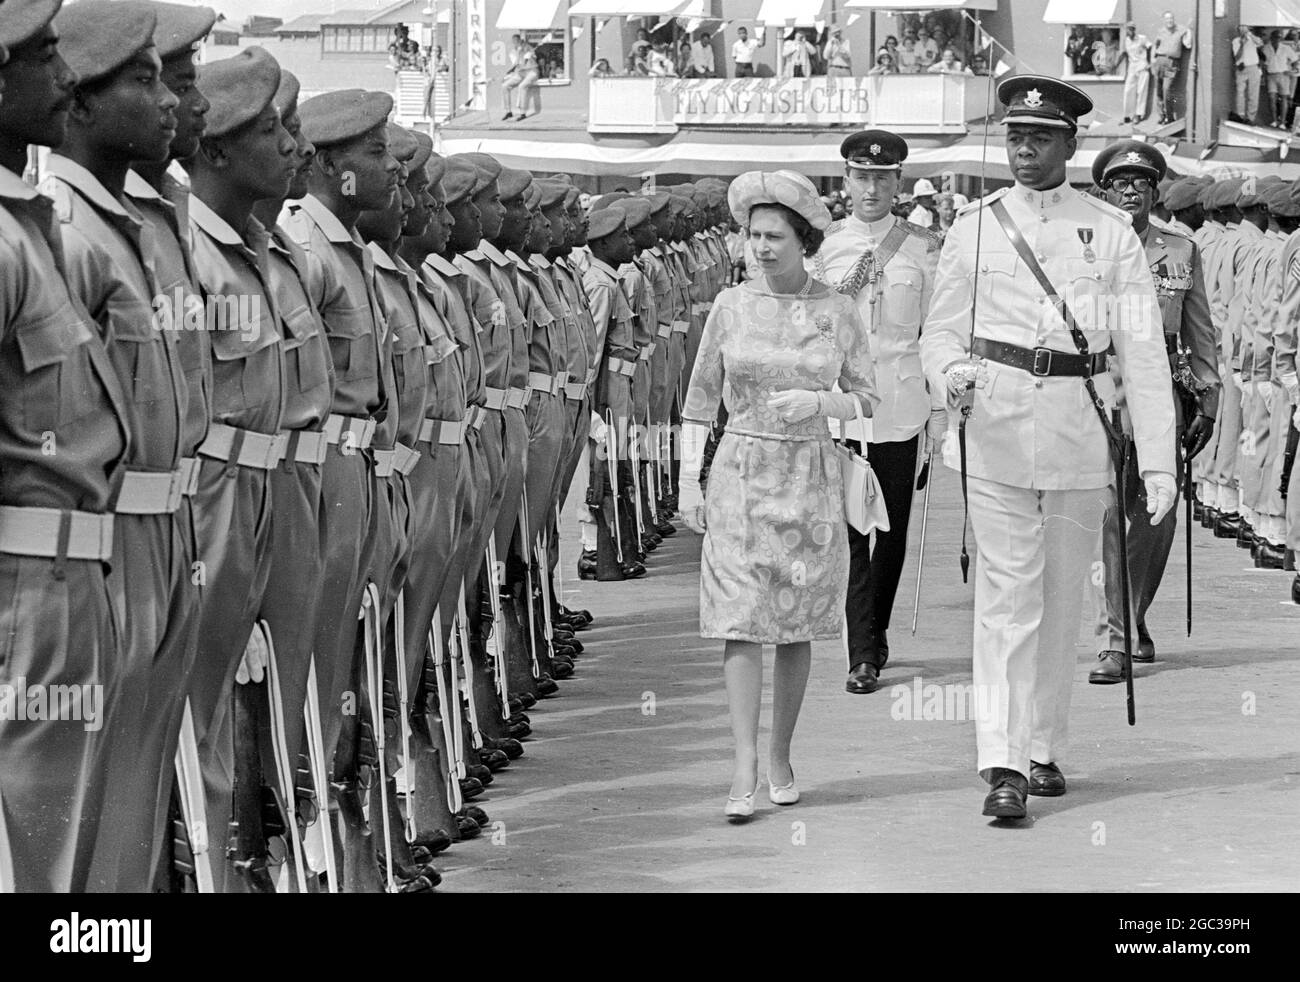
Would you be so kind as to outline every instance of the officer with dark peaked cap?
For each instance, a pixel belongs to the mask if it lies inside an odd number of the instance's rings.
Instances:
[[[910,151],[905,140],[888,130],[870,129],[846,137],[839,150],[845,161],[844,188],[851,201],[851,214],[830,228],[824,243],[809,265],[818,279],[855,298],[859,314],[870,335],[880,401],[869,424],[845,421],[841,431],[865,451],[880,482],[891,527],[867,537],[849,528],[850,566],[846,610],[849,674],[844,686],[854,695],[874,692],[889,658],[888,629],[903,570],[918,458],[938,449],[946,424],[943,392],[930,392],[921,374],[918,341],[933,290],[940,239],[928,230],[893,215],[892,203],[901,186],[901,168]]]
[[[1195,456],[1211,438],[1218,399],[1217,339],[1211,321],[1199,253],[1193,240],[1153,221],[1150,210],[1167,167],[1162,153],[1149,143],[1123,139],[1103,150],[1094,161],[1091,175],[1110,203],[1128,213],[1143,245],[1157,291],[1176,398],[1174,402],[1178,440],[1186,453]],[[1123,626],[1119,534],[1127,534],[1133,625],[1139,644],[1133,656],[1136,663],[1154,660],[1154,647],[1145,618],[1158,588],[1175,536],[1178,510],[1173,508],[1156,527],[1149,523],[1135,461],[1126,478],[1124,512],[1108,505],[1103,532],[1103,560],[1106,566],[1100,620],[1097,631],[1100,655],[1089,681],[1101,684],[1123,681]],[[1175,476],[1181,488],[1184,458],[1179,454]],[[1112,372],[1117,391],[1122,396],[1122,378]]]
[[[174,705],[147,710],[154,671],[172,672],[188,651],[190,622],[185,614],[194,600],[187,544],[190,523],[177,521],[186,475],[181,466],[188,394],[177,342],[176,323],[152,302],[161,293],[149,253],[145,221],[122,191],[130,159],[166,161],[175,129],[176,98],[162,83],[152,38],[157,16],[147,3],[88,0],[63,7],[54,21],[62,54],[78,77],[77,94],[85,110],[69,117],[67,139],[48,159],[42,189],[53,198],[60,221],[69,283],[97,323],[131,407],[132,449],[127,473],[115,502],[115,562],[109,580],[119,607],[124,653],[116,686],[106,690],[104,732],[109,748],[109,788],[150,788],[147,804],[137,798],[129,803],[110,790],[88,890],[146,889],[149,882],[148,857],[154,854],[154,791],[172,766],[150,721],[171,719]],[[133,769],[149,772],[137,782],[125,776]]]
[[[978,769],[991,788],[984,800],[984,815],[1005,819],[1025,818],[1027,794],[1054,796],[1067,792],[1059,762],[1066,744],[1074,646],[1088,571],[1115,474],[1108,428],[1115,390],[1106,371],[1108,350],[1113,346],[1124,384],[1150,520],[1158,524],[1176,501],[1175,416],[1154,284],[1141,243],[1125,213],[1066,184],[1068,162],[1077,150],[1077,118],[1093,108],[1085,92],[1043,75],[1004,79],[997,92],[1006,110],[1008,164],[1017,183],[961,210],[945,240],[921,341],[921,362],[933,391],[947,391],[950,410],[970,399],[964,434],[965,460],[959,460],[957,439],[945,440],[945,463],[967,473],[968,505],[975,542],[974,685],[988,697],[987,717],[977,731]],[[1056,312],[1032,266],[1065,295],[1077,322],[1072,331]]]
[[[202,316],[202,294],[197,285],[189,246],[188,187],[169,172],[169,164],[195,154],[209,105],[196,85],[196,46],[215,24],[216,13],[209,8],[150,2],[157,18],[153,40],[162,65],[162,81],[178,99],[176,132],[166,159],[136,163],[126,176],[124,191],[150,229],[150,258],[159,286],[157,301],[177,326],[176,340],[188,392],[182,440],[183,497],[175,517],[188,551],[184,566],[192,565],[194,541],[191,507],[199,473],[198,448],[206,435],[210,416],[211,346],[209,331],[185,329],[185,315]],[[142,872],[130,877],[132,881],[158,867],[158,851],[173,840],[164,833],[174,780],[173,769],[165,764],[174,758],[184,702],[175,695],[183,690],[195,653],[198,606],[202,587],[190,579],[187,606],[171,613],[179,638],[172,658],[156,664],[150,680],[148,729],[138,750],[142,759],[163,761],[157,788],[143,787],[155,768],[127,766],[116,781],[115,807],[153,809],[152,856],[144,852],[144,843],[119,855],[119,864]]]
[[[585,500],[594,519],[595,529],[588,525],[583,530],[584,549],[594,545],[597,553],[597,578],[615,580],[644,576],[646,567],[636,558],[638,545],[633,517],[626,503],[630,487],[625,440],[631,413],[631,380],[635,373],[637,353],[633,339],[633,312],[619,283],[617,269],[632,258],[634,250],[623,209],[616,204],[591,213],[587,237],[593,256],[583,282],[597,333],[595,350],[600,352],[592,411],[593,444],[589,448],[590,476]],[[609,449],[598,453],[597,443]]]
[[[280,83],[280,67],[266,50],[251,46],[232,58],[204,65],[198,84],[211,105],[200,150],[190,161],[190,226],[197,276],[207,298],[240,297],[242,306],[228,305],[213,322],[212,424],[199,451],[201,466],[195,505],[198,557],[208,574],[200,609],[199,651],[188,685],[205,782],[210,842],[222,842],[233,812],[246,834],[249,807],[256,816],[257,791],[236,768],[236,751],[257,752],[235,737],[245,705],[234,700],[234,683],[269,578],[272,511],[270,472],[282,463],[286,447],[281,428],[285,396],[285,368],[277,306],[266,260],[266,231],[251,215],[255,201],[283,197],[296,168],[296,141],[281,127],[274,99]],[[266,856],[237,854],[223,872],[214,864],[216,890],[234,892],[267,885],[259,870]],[[247,862],[245,883],[235,874]]]
[[[21,71],[0,67],[0,391],[0,579],[6,599],[0,609],[0,629],[5,639],[5,680],[36,686],[70,686],[80,692],[113,691],[122,656],[106,571],[117,562],[111,505],[127,459],[131,408],[93,321],[72,290],[51,202],[22,180],[29,145],[57,144],[63,141],[68,111],[66,95],[74,79],[57,48],[51,22],[60,6],[58,0],[8,0],[0,6],[0,43]],[[16,719],[0,715],[0,790],[4,819],[0,826],[0,889],[22,892],[64,893],[85,891],[106,788],[105,728],[62,719]],[[101,722],[106,702],[85,708],[82,719]]]
[[[401,166],[389,152],[386,125],[393,101],[386,93],[349,89],[316,96],[298,106],[304,136],[316,146],[307,196],[289,206],[281,224],[315,261],[310,268],[312,295],[326,327],[335,371],[334,402],[325,428],[330,449],[323,467],[325,570],[315,648],[315,664],[328,754],[335,748],[343,721],[341,700],[351,681],[362,596],[374,556],[374,544],[369,537],[376,478],[367,453],[377,424],[389,412],[391,396],[383,382],[391,353],[373,278],[373,260],[356,233],[355,224],[361,210],[386,207],[397,187]],[[359,863],[345,861],[344,883],[362,889],[378,888],[377,870],[364,859]],[[337,775],[349,797],[356,791],[356,774]],[[348,828],[359,835],[355,812],[348,810]]]

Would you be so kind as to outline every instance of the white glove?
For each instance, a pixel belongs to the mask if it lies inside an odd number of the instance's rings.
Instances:
[[[268,662],[268,649],[260,625],[255,625],[246,645],[245,651],[237,671],[236,680],[237,684],[259,683],[263,681],[265,667]]]
[[[1242,375],[1240,371],[1232,371],[1231,376],[1232,380],[1236,388],[1240,391],[1242,387]]]
[[[829,417],[841,420],[854,420],[860,409],[863,417],[869,419],[872,415],[872,409],[869,402],[865,409],[861,409],[861,403],[855,394],[836,391],[823,391],[818,394],[821,405],[821,412]]]
[[[705,446],[709,435],[709,427],[697,423],[683,422],[681,429],[682,458],[678,482],[678,511],[689,528],[700,535],[706,532],[705,503],[699,480]]]
[[[773,393],[767,400],[768,408],[774,411],[785,423],[799,423],[816,416],[820,411],[821,405],[816,391],[792,389]]]
[[[1154,526],[1158,525],[1174,506],[1177,495],[1177,490],[1174,476],[1166,472],[1151,471],[1143,473],[1143,477],[1147,500],[1147,511],[1151,515],[1150,524]]]
[[[930,446],[936,448],[941,445],[947,431],[947,410],[942,407],[932,407],[926,425],[926,436]]]
[[[961,398],[976,381],[978,372],[978,366],[971,362],[955,362],[944,370],[949,393],[955,397]]]
[[[1300,402],[1300,381],[1297,377],[1297,373],[1292,372],[1281,375],[1278,381],[1286,392],[1289,402],[1294,403]]]
[[[1268,381],[1258,381],[1256,384],[1256,392],[1263,402],[1267,413],[1271,415],[1273,410],[1274,394],[1272,383]]]

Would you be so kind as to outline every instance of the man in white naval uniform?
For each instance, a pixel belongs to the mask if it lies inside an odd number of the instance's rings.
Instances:
[[[919,347],[920,329],[930,302],[941,241],[937,234],[895,216],[890,209],[900,184],[902,164],[909,152],[905,140],[890,132],[874,129],[849,135],[839,149],[846,162],[844,186],[852,203],[852,214],[832,227],[817,255],[808,264],[814,276],[856,299],[861,319],[869,332],[881,400],[872,418],[860,426],[855,420],[843,423],[845,437],[864,449],[881,485],[890,524],[889,531],[876,530],[873,540],[849,527],[851,560],[846,605],[849,674],[845,690],[856,695],[875,691],[889,655],[887,630],[905,558],[921,430],[937,446],[946,428],[946,388],[937,389],[932,399],[922,373]]]
[[[1114,472],[1106,431],[1086,383],[1091,382],[1109,423],[1116,390],[1106,371],[1106,352],[1113,346],[1131,414],[1137,458],[1153,525],[1161,520],[1176,500],[1174,409],[1156,292],[1143,249],[1126,213],[1066,185],[1066,165],[1077,149],[1076,119],[1092,110],[1091,100],[1075,87],[1048,77],[1024,75],[1003,80],[997,91],[1006,111],[1008,162],[1017,184],[964,209],[947,235],[921,344],[922,362],[933,390],[947,387],[951,400],[971,399],[966,434],[969,514],[976,543],[973,679],[980,712],[977,735],[979,773],[991,786],[982,813],[997,818],[1025,818],[1027,794],[1062,795],[1066,784],[1056,760],[1063,754],[1081,608]],[[1073,334],[1027,262],[1039,266],[1078,321]],[[957,438],[945,444],[945,463],[959,466]],[[1026,259],[1013,244],[1013,234],[1023,239]]]

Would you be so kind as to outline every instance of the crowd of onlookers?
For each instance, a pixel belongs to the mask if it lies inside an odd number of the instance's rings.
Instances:
[[[1236,97],[1234,111],[1228,115],[1233,121],[1300,132],[1295,110],[1300,94],[1300,31],[1275,29],[1266,33],[1242,24],[1231,42],[1235,76]],[[1261,119],[1261,93],[1266,99],[1267,118]]]

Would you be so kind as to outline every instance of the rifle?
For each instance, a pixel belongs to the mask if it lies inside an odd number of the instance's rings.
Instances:
[[[447,804],[452,813],[459,811],[463,804],[458,780],[467,774],[462,749],[459,744],[460,718],[458,697],[453,689],[450,693],[444,671],[447,660],[443,645],[440,607],[435,607],[428,636],[426,656],[426,673],[431,659],[435,678],[435,689],[440,709],[441,725],[448,759],[443,762],[447,775]]]
[[[367,582],[363,602],[363,620],[366,693],[371,722],[371,727],[380,780],[379,794],[381,807],[387,892],[397,892],[392,859],[391,819],[389,810],[387,788],[386,738],[384,729],[383,676],[383,626],[381,602],[378,587],[372,582]],[[363,786],[362,793],[369,797],[369,789]]]
[[[312,774],[312,780],[318,799],[318,822],[312,826],[320,840],[320,860],[327,878],[326,889],[328,893],[338,893],[338,877],[335,860],[333,834],[329,798],[329,762],[324,748],[323,723],[319,703],[319,694],[315,658],[313,653],[310,664],[306,699],[304,709],[309,762]],[[313,863],[313,870],[321,872]]]
[[[917,482],[917,488],[924,488],[923,510],[919,552],[917,564],[917,576],[914,600],[914,609],[911,627],[911,633],[915,636],[919,614],[919,602],[921,587],[927,525],[930,501],[930,493],[931,487],[929,479],[933,455],[933,449],[931,448]]]
[[[214,893],[214,885],[209,846],[204,788],[191,707],[188,697],[185,702],[175,761],[177,784],[183,818],[186,828],[193,860],[195,882],[199,893]],[[3,814],[0,810],[0,823],[3,823]]]
[[[262,631],[267,647],[267,671],[266,678],[271,744],[277,779],[278,805],[284,817],[284,821],[293,852],[298,892],[307,893],[305,857],[296,815],[295,771],[289,759],[287,739],[287,723],[281,690],[278,664],[269,623],[263,619],[256,628]]]
[[[406,841],[410,843],[416,840],[416,817],[415,772],[412,762],[410,746],[411,737],[409,687],[407,671],[404,635],[405,610],[404,599],[405,592],[404,588],[399,591],[395,601],[394,614],[394,644],[395,678],[398,706],[398,721],[402,769],[407,795],[407,806],[404,826]]]
[[[460,655],[463,660],[463,676],[459,685],[465,697],[472,744],[473,749],[478,750],[483,748],[483,739],[477,716],[472,663],[470,659],[470,643],[465,589],[463,581],[460,586],[456,627],[460,637]]]
[[[263,826],[262,775],[258,750],[258,728],[256,700],[251,685],[235,684],[230,706],[233,735],[234,758],[231,789],[233,806],[229,823],[227,854],[233,868],[245,881],[252,893],[275,893],[275,885],[268,869],[268,844]]]
[[[1286,500],[1288,496],[1288,490],[1300,441],[1300,432],[1293,421],[1290,423],[1283,458],[1281,478],[1279,491],[1282,498]]]

